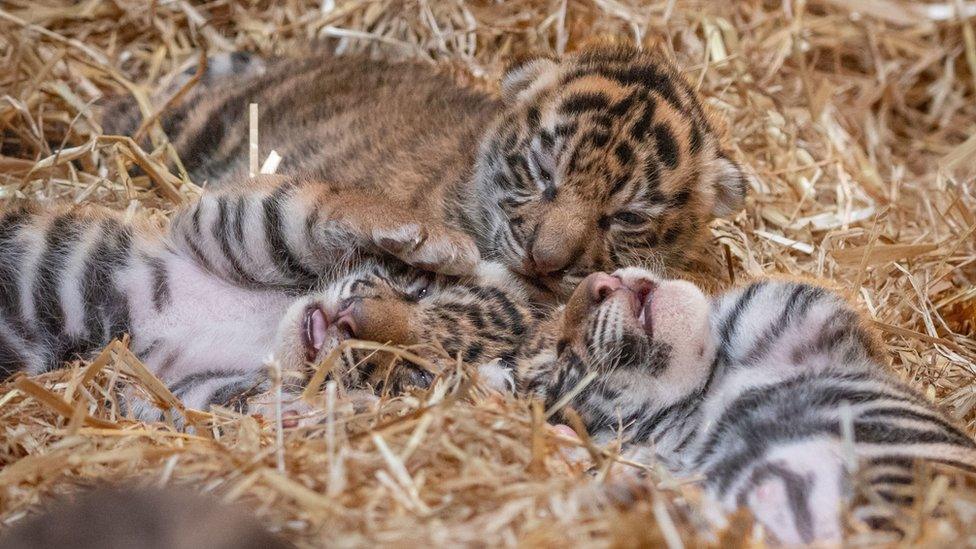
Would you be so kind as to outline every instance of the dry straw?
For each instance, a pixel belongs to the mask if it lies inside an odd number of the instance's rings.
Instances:
[[[603,0],[472,0],[258,1],[113,0],[76,2],[7,0],[0,9],[0,196],[5,200],[93,202],[161,217],[204,185],[189,180],[156,120],[168,104],[156,104],[153,93],[206,52],[241,50],[269,53],[298,52],[311,40],[326,41],[341,52],[362,51],[451,63],[476,86],[498,75],[504,59],[527,52],[569,52],[590,36],[613,35],[674,57],[717,114],[727,119],[729,148],[754,176],[746,212],[713,224],[719,273],[737,279],[770,272],[827,278],[861,304],[885,339],[891,370],[946,406],[972,433],[976,416],[976,112],[976,3],[966,0],[927,3],[890,0],[841,0],[711,2]],[[194,433],[179,433],[166,424],[139,424],[118,416],[117,385],[180,409],[173,397],[117,342],[94,361],[60,372],[9,382],[0,389],[0,521],[13,524],[46,496],[105,479],[138,478],[142,483],[187,484],[251,506],[266,525],[302,545],[355,544],[690,545],[701,543],[698,493],[652,466],[643,483],[620,483],[635,468],[616,459],[613,447],[582,450],[602,468],[594,478],[567,456],[574,444],[545,426],[538,408],[493,394],[457,372],[446,372],[431,392],[364,404],[331,388],[313,396],[324,423],[314,428],[283,429],[273,418],[240,417],[228,411],[186,412]],[[955,477],[921,483],[920,507],[905,517],[916,543],[943,545],[973,540],[976,503],[971,484]],[[136,97],[145,121],[136,140],[101,135],[97,113],[100,98],[125,94]],[[739,516],[715,542],[755,545],[762,535]]]

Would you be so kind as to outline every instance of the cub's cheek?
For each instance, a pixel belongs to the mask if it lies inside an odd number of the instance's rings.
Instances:
[[[306,351],[303,337],[304,329],[303,319],[305,310],[312,301],[307,299],[297,302],[291,306],[280,322],[270,353],[272,358],[276,361],[283,371],[301,370],[304,366],[306,361]]]

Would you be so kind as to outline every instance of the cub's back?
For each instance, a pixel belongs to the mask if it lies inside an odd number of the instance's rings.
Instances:
[[[166,133],[174,143],[193,181],[217,186],[246,177],[248,161],[248,103],[259,104],[260,156],[262,161],[273,149],[283,157],[278,173],[303,173],[313,178],[350,185],[380,188],[390,197],[407,205],[422,207],[441,198],[444,183],[470,178],[479,139],[501,105],[497,97],[462,85],[447,72],[423,63],[378,61],[357,56],[343,57],[322,55],[297,59],[282,58],[269,62],[266,70],[247,70],[247,65],[223,64],[212,70],[236,71],[236,75],[203,79],[163,122]],[[138,113],[115,123],[107,116],[106,133],[131,133],[138,124]]]

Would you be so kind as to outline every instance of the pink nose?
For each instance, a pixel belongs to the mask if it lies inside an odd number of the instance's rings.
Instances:
[[[591,297],[598,302],[602,301],[615,291],[623,287],[623,283],[619,278],[603,273],[595,273],[590,275],[589,289]]]
[[[354,303],[347,306],[343,309],[335,314],[333,318],[330,318],[330,322],[340,328],[345,330],[349,336],[354,338],[358,335],[359,327],[356,318],[358,310],[357,304]]]

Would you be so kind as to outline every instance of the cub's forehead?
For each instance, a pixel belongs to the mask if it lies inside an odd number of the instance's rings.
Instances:
[[[524,285],[510,269],[501,263],[490,261],[482,261],[477,264],[475,270],[468,276],[447,276],[426,271],[393,261],[379,260],[358,265],[330,286],[342,292],[352,292],[364,287],[356,283],[366,283],[367,287],[375,289],[386,287],[400,293],[410,294],[423,287],[429,298],[467,294],[477,295],[500,292],[510,300],[516,302],[528,302],[528,295]]]
[[[367,270],[367,276],[376,282],[382,282],[396,289],[410,289],[420,285],[428,286],[447,282],[443,276],[416,268],[401,262],[392,260],[378,260],[377,262],[369,266]]]

